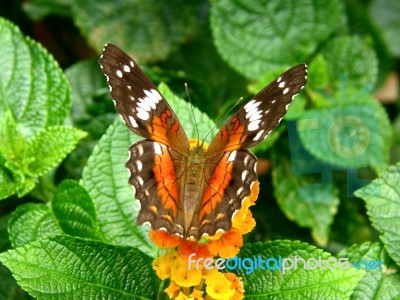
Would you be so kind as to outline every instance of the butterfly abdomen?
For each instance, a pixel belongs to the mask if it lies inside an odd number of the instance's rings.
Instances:
[[[198,227],[197,220],[198,222],[198,214],[202,197],[205,189],[204,173],[206,152],[202,147],[197,146],[190,150],[187,160],[185,171],[182,178],[182,183],[180,191],[182,199],[185,199],[182,204],[182,208],[184,213],[184,236],[187,236],[188,232],[194,227]]]

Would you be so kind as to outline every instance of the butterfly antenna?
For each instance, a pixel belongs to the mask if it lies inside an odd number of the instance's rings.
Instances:
[[[228,114],[242,102],[243,98],[244,97],[240,97],[230,109],[221,117],[219,121],[217,121],[211,129],[206,135],[203,139],[201,145],[202,147],[203,145],[205,140],[212,131],[225,120]]]
[[[197,136],[198,144],[199,142],[199,138],[200,140],[198,127],[196,119],[194,112],[193,105],[190,97],[187,83],[183,84],[185,85],[185,90],[187,94],[190,104],[191,112],[194,120]]]

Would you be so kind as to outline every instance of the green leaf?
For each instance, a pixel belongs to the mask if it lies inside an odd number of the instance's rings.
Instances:
[[[59,163],[74,149],[79,140],[85,137],[86,133],[76,128],[63,126],[53,126],[45,129],[35,135],[29,144],[29,146],[26,152],[27,157],[33,160],[28,166],[30,175],[37,176],[44,174]]]
[[[400,57],[400,40],[398,32],[400,27],[400,21],[398,17],[400,13],[400,4],[398,1],[384,0],[375,0],[370,3],[369,8],[372,19],[379,25],[384,39],[388,46],[391,53],[395,56]]]
[[[13,213],[10,218],[8,227],[10,239],[13,247],[18,247],[23,246],[37,240],[45,239],[51,236],[57,235],[62,233],[57,221],[48,206],[43,204],[39,204],[27,203],[29,204],[20,205]]]
[[[151,267],[152,259],[142,252],[134,248],[113,246],[99,242],[90,241],[64,236],[60,236],[40,241],[0,254],[0,260],[11,270],[19,285],[23,287],[32,296],[39,299],[156,299],[156,294],[159,285],[159,281]]]
[[[400,188],[399,184],[400,180],[400,164],[389,167],[382,172],[377,179],[373,180],[371,183],[355,192],[356,196],[361,198],[366,202],[367,212],[370,217],[372,224],[380,233],[380,238],[384,244],[386,250],[393,260],[400,266]]]
[[[107,1],[109,0],[74,0],[72,8],[75,21],[83,34],[94,48],[98,50],[102,49],[105,43],[111,41],[129,53],[142,63],[164,59],[182,43],[187,39],[192,30],[196,11],[196,7],[193,3],[182,0],[174,0],[166,2],[153,0],[149,1],[131,0]]]
[[[49,126],[63,124],[70,107],[70,90],[69,85],[62,71],[55,60],[42,46],[28,38],[24,37],[19,29],[8,21],[0,18],[0,63],[2,70],[0,77],[0,115],[9,110],[12,114],[25,138],[29,139],[36,133]]]
[[[52,205],[53,212],[58,222],[64,233],[73,236],[95,239],[101,238],[95,209],[92,200],[86,190],[76,182],[71,180],[64,180],[57,188]]]
[[[327,174],[323,169],[321,177],[317,178],[309,175],[300,175],[293,172],[293,167],[290,161],[286,156],[280,155],[274,155],[274,167],[272,173],[272,177],[274,189],[274,194],[281,209],[289,219],[295,221],[299,226],[311,229],[311,234],[314,240],[320,245],[325,245],[328,240],[331,226],[339,204],[338,192],[331,182],[327,181],[326,175],[329,175],[330,169]],[[307,164],[311,164],[308,160]]]
[[[355,168],[371,166],[376,167],[380,167],[388,163],[392,132],[389,120],[384,108],[369,95],[355,92],[349,89],[335,96],[335,105],[327,108],[315,109],[305,111],[301,116],[297,123],[297,129],[303,146],[314,156],[320,160],[338,166]]]
[[[322,52],[327,62],[330,81],[333,86],[337,88],[342,84],[344,79],[346,84],[357,89],[367,88],[371,89],[374,85],[376,83],[378,71],[378,61],[373,48],[364,40],[358,36],[341,36],[335,38],[326,45]]]
[[[105,84],[105,79],[99,67],[98,58],[92,58],[80,61],[65,70],[65,74],[71,84],[72,92],[72,108],[71,117],[75,122],[91,116],[87,113],[91,105],[97,105],[94,101],[93,97],[98,90]]]
[[[330,254],[307,244],[296,241],[275,241],[263,243],[247,244],[243,246],[238,256],[242,258],[260,258],[264,260],[271,259],[268,264],[272,269],[278,265],[272,260],[280,261],[278,258],[287,259],[286,263],[281,264],[289,267],[290,263],[289,259],[298,260],[298,268],[287,270],[273,270],[266,268],[264,263],[265,271],[259,268],[254,270],[251,274],[246,274],[246,270],[236,271],[234,272],[243,278],[246,298],[259,299],[348,299],[357,284],[363,275],[364,271],[351,268],[346,270],[341,270],[339,261],[336,269],[325,267],[325,269],[315,267],[317,263],[327,259],[336,260]],[[298,259],[304,259],[310,268],[305,270],[304,263]]]
[[[352,295],[351,299],[394,299],[400,296],[400,276],[398,268],[396,268],[384,249],[382,244],[368,242],[361,245],[354,245],[338,254],[338,257],[344,257],[349,258],[349,261],[357,264],[366,271]],[[379,263],[382,263],[383,270],[378,269]]]
[[[221,55],[229,64],[233,68],[250,79],[257,79],[269,70],[290,66],[298,63],[307,61],[316,50],[320,43],[327,39],[335,30],[340,18],[340,5],[338,1],[318,0],[310,2],[306,0],[286,2],[277,0],[267,1],[253,1],[213,0],[211,10],[211,26],[216,46]]]
[[[3,143],[0,143],[0,155],[8,161],[12,161],[16,165],[20,167],[23,163],[22,161],[25,155],[26,146],[26,142],[24,137],[15,121],[12,116],[11,111],[8,110],[3,116],[0,120],[0,139]]]
[[[307,83],[306,88],[310,90],[315,90],[323,88],[329,85],[329,81],[328,64],[323,55],[322,54],[318,54],[316,58],[310,64],[307,76]]]
[[[25,12],[31,19],[35,20],[39,20],[43,19],[47,16],[51,15],[55,15],[65,17],[71,17],[71,11],[70,7],[73,0],[30,0],[22,3],[22,7]]]

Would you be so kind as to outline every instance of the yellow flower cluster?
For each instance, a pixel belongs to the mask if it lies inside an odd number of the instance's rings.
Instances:
[[[211,236],[205,241],[195,241],[182,239],[176,236],[171,236],[164,231],[150,231],[150,237],[155,244],[161,248],[166,249],[166,253],[159,257],[152,263],[157,275],[160,279],[169,281],[169,286],[164,290],[169,297],[176,300],[185,299],[194,299],[198,300],[203,299],[209,300],[216,299],[230,299],[239,300],[244,298],[244,292],[243,285],[239,277],[231,273],[220,273],[217,268],[210,269],[205,268],[203,263],[206,258],[212,258],[217,256],[228,259],[237,255],[243,243],[242,235],[251,231],[255,227],[255,222],[249,209],[250,206],[254,205],[258,195],[259,189],[259,182],[255,181],[252,186],[250,195],[244,199],[243,203],[241,208],[232,220],[232,228],[228,231]],[[188,261],[189,255],[194,253],[196,258],[203,258],[189,268]]]
[[[159,278],[164,280],[169,279],[171,284],[164,290],[171,299],[188,299],[201,300],[205,299],[209,300],[216,299],[233,299],[238,300],[243,299],[243,284],[237,276],[231,273],[221,273],[215,268],[209,270],[205,268],[203,264],[198,263],[198,268],[194,265],[189,270],[187,259],[179,255],[176,250],[172,250],[157,258],[152,264]]]

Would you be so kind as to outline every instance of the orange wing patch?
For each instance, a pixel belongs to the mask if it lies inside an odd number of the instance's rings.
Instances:
[[[228,161],[229,153],[225,153],[221,160],[216,166],[212,177],[203,195],[201,208],[199,215],[201,221],[206,214],[210,214],[214,211],[216,206],[222,201],[225,191],[225,190],[232,178],[231,172],[232,174],[233,165],[231,161]]]
[[[240,144],[246,139],[245,133],[244,135],[245,129],[245,125],[241,125],[239,119],[235,116],[230,122],[221,129],[220,133],[222,137],[222,139],[228,139],[224,148],[223,151],[229,151],[236,150],[240,148]]]
[[[174,163],[166,147],[161,147],[162,154],[157,154],[154,158],[154,165],[153,170],[155,179],[157,183],[157,195],[161,198],[161,203],[164,209],[171,210],[173,217],[176,217],[178,204],[178,200],[179,194]]]
[[[180,128],[180,125],[177,119],[171,124],[169,125],[168,121],[172,116],[172,112],[168,109],[159,116],[153,114],[152,120],[147,126],[147,131],[150,132],[150,137],[156,141],[160,142],[171,147],[171,142],[168,137],[168,133],[171,132],[175,135],[177,135]]]

